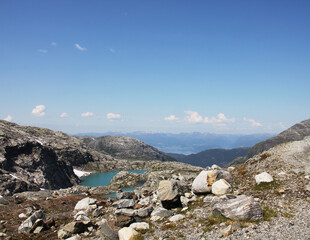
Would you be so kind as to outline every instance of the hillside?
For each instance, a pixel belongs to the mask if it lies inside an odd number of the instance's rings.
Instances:
[[[55,132],[49,129],[26,126],[20,126],[17,124],[0,120],[0,195],[4,196],[26,191],[37,191],[41,189],[53,189],[66,188],[77,184],[81,181],[74,173],[73,168],[83,170],[97,172],[102,172],[133,169],[149,169],[157,164],[148,160],[175,160],[156,149],[138,140],[122,138],[101,138],[108,141],[106,151],[98,151],[88,146],[82,139],[70,136],[61,132]],[[104,141],[98,141],[98,146],[103,146]],[[129,157],[126,159],[127,153]]]
[[[88,137],[81,137],[82,141],[89,147],[97,151],[108,154],[114,157],[119,159],[136,160],[143,160],[145,161],[149,160],[172,161],[176,160],[172,157],[141,141],[140,140],[128,137],[112,136],[103,136],[98,138]]]
[[[214,149],[206,150],[196,154],[185,155],[181,154],[177,154],[169,153],[169,155],[173,157],[178,160],[177,161],[193,165],[202,167],[211,166],[214,164],[221,166],[223,166],[230,162],[239,157],[244,157],[248,152],[250,148],[246,148],[224,149]]]
[[[247,155],[245,159],[248,159],[273,147],[282,143],[286,143],[286,142],[302,140],[305,137],[310,135],[310,119],[308,119],[296,124],[288,129],[282,132],[278,135],[274,137],[270,138],[265,141],[255,144],[250,150]]]
[[[225,149],[230,149],[242,147],[251,147],[255,144],[265,140],[275,135],[267,134],[249,134],[245,135],[237,134],[224,134],[202,133],[198,132],[184,133],[160,133],[138,132],[107,132],[105,133],[89,133],[77,134],[77,136],[90,136],[94,137],[107,136],[124,136],[133,138],[138,139],[164,152],[169,153],[187,154],[197,153],[205,150],[218,148]]]

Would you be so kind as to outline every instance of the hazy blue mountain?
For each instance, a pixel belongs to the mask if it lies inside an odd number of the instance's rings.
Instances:
[[[125,136],[134,138],[142,141],[164,152],[187,154],[196,153],[206,150],[211,149],[219,148],[230,149],[242,147],[250,147],[257,143],[265,140],[275,135],[270,134],[257,134],[243,135],[223,134],[201,133],[196,132],[190,133],[158,133],[136,132],[127,133],[123,132],[108,132],[104,133],[89,133],[77,134],[77,136],[90,136],[97,137],[110,135],[111,136]]]
[[[249,147],[243,147],[245,148],[225,149],[211,149],[200,152],[196,154],[192,154],[188,155],[181,154],[169,153],[169,155],[177,160],[177,161],[190,164],[196,166],[204,167],[209,166],[213,166],[211,165],[216,164],[220,166],[223,166],[230,162],[239,157],[243,157],[247,154],[250,149]]]

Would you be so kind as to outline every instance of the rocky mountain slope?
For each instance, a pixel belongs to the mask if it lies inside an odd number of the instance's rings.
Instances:
[[[169,153],[170,156],[174,157],[177,161],[193,165],[202,167],[211,166],[214,164],[221,166],[223,166],[230,162],[238,157],[244,157],[248,152],[250,148],[249,148],[243,147],[245,148],[225,149],[214,149],[206,150],[196,154],[185,155],[181,154],[177,154]]]
[[[149,160],[172,161],[176,160],[170,156],[143,142],[139,140],[130,137],[112,136],[103,136],[98,138],[88,137],[80,137],[86,145],[94,150],[109,154],[114,157],[119,159],[136,160]]]
[[[254,145],[250,150],[246,156],[246,160],[256,155],[273,147],[282,143],[284,143],[292,141],[297,141],[301,140],[305,137],[310,135],[310,119],[308,119],[296,124],[288,129],[282,132],[278,135],[274,137],[270,138],[265,141],[260,142]]]
[[[44,189],[56,189],[70,187],[79,183],[79,178],[73,173],[73,168],[97,172],[102,172],[129,169],[148,169],[152,167],[146,160],[173,160],[172,158],[145,144],[138,140],[118,138],[119,142],[109,138],[104,138],[106,146],[111,146],[108,152],[102,151],[98,151],[90,147],[81,139],[76,137],[72,137],[64,133],[42,128],[25,126],[20,126],[14,123],[0,120],[0,195],[10,195],[19,192]],[[111,156],[111,149],[121,149],[115,147],[115,141],[121,148],[122,154],[113,153],[116,157]],[[116,158],[125,158],[128,152],[130,160],[121,160]],[[99,141],[97,146],[102,146],[103,142]],[[107,144],[110,139],[112,144]]]

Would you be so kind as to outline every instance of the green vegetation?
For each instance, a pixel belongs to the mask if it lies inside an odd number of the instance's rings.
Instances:
[[[263,182],[259,184],[256,184],[253,189],[253,190],[260,191],[269,190],[273,190],[279,187],[280,184],[274,180],[274,181],[267,183],[269,182]]]
[[[277,212],[271,208],[267,206],[263,206],[263,220],[266,221],[271,221],[273,217],[277,217]]]

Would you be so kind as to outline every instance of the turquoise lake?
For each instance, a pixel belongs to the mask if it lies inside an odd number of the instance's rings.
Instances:
[[[108,185],[116,174],[120,172],[121,171],[114,171],[112,172],[98,173],[92,174],[88,176],[84,177],[81,178],[82,181],[80,185],[84,186],[95,187],[103,186]],[[126,170],[129,172],[137,173],[142,174],[146,172],[146,170]]]

